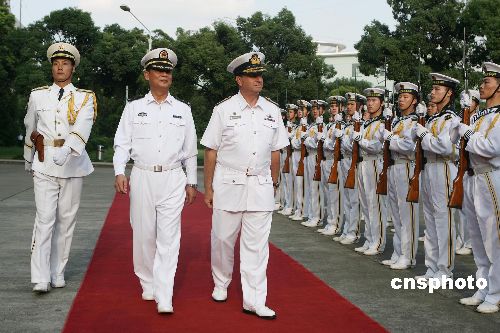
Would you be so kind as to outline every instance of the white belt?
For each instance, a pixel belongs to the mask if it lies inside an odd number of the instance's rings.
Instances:
[[[64,145],[65,141],[65,139],[57,139],[53,140],[45,139],[43,141],[44,146],[62,147]]]
[[[451,159],[449,157],[445,156],[440,156],[439,155],[435,156],[425,157],[426,164],[427,163],[446,163],[451,161]]]
[[[367,156],[362,156],[363,161],[373,161],[382,159],[383,156],[381,155],[365,155]]]
[[[413,161],[406,159],[395,159],[397,160],[393,160],[393,164],[395,165],[396,164],[405,164],[410,163]]]
[[[474,175],[483,174],[494,171],[499,170],[498,168],[494,168],[494,167],[490,165],[485,165],[487,166],[482,166],[474,168],[473,167]]]
[[[134,162],[134,166],[140,169],[149,171],[158,172],[162,172],[179,168],[183,165],[179,162],[175,163],[171,165],[149,165],[143,164],[139,162]]]
[[[242,170],[241,167],[230,165],[226,163],[217,162],[220,166],[226,169],[247,175],[248,176],[266,176],[270,175],[270,169],[256,170],[250,170],[247,168],[246,170]]]

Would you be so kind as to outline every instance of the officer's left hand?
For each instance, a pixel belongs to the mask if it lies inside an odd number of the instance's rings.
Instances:
[[[67,146],[62,146],[62,147],[56,150],[56,152],[53,157],[53,160],[56,165],[62,166],[66,161],[71,151],[71,148]]]
[[[189,204],[188,205],[193,203],[196,197],[197,192],[195,188],[190,186],[186,186],[186,194],[185,203]]]
[[[466,124],[460,123],[458,129],[458,130],[460,137],[462,137],[464,136],[466,132],[470,131],[473,132],[472,128]]]

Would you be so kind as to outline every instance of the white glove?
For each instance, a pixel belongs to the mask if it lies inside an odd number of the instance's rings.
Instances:
[[[420,102],[416,107],[416,111],[417,115],[422,116],[427,112],[427,108],[424,102]]]
[[[27,161],[25,161],[24,167],[26,172],[31,173],[32,171],[32,163],[31,163]]]
[[[384,128],[383,131],[383,137],[384,141],[390,140],[392,138],[393,134],[392,132]]]
[[[287,128],[293,128],[293,123],[290,121],[288,121],[287,124]]]
[[[323,118],[324,117],[320,116],[316,118],[316,124],[320,124],[323,123]]]
[[[383,115],[385,118],[389,118],[393,116],[393,114],[392,109],[388,108],[385,108],[383,111]]]
[[[324,140],[326,136],[325,134],[327,133],[323,132],[317,132],[316,134],[316,138],[319,142],[319,140]]]
[[[351,135],[351,138],[355,141],[359,141],[357,142],[361,141],[362,136],[360,132],[353,131]]]
[[[459,136],[462,137],[467,133],[465,132],[471,132],[470,134],[474,133],[473,132],[472,128],[468,125],[461,123],[460,123],[458,127]]]
[[[302,119],[301,117],[300,124],[303,125],[307,125],[307,119],[308,118],[304,117]]]
[[[53,160],[56,165],[62,166],[66,161],[71,151],[71,148],[67,146],[62,146],[62,147],[56,150],[56,152],[53,157]]]
[[[460,124],[461,122],[459,118],[457,117],[453,117],[450,123],[450,130],[453,129],[457,128]]]
[[[344,134],[343,130],[341,129],[336,129],[335,127],[334,132],[334,134],[336,138],[341,138]]]
[[[338,113],[338,115],[337,113],[334,117],[334,121],[338,122],[341,121],[342,121],[342,115]]]
[[[414,127],[415,131],[416,131],[416,135],[421,138],[428,133],[428,129],[423,126],[417,123]]]
[[[301,137],[301,139],[305,139],[308,135],[308,132],[306,131],[301,131],[301,135],[300,133]]]
[[[449,132],[450,137],[451,141],[453,144],[457,144],[460,138],[459,131],[458,132],[459,126],[454,126],[456,127],[450,127]]]
[[[463,91],[460,95],[460,105],[462,109],[468,107],[470,107],[471,103],[471,99],[469,95],[466,91]]]
[[[353,115],[352,116],[353,121],[360,121],[361,119],[359,112],[355,111]]]

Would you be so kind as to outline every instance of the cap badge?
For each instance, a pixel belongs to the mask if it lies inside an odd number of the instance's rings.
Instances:
[[[159,58],[164,59],[168,59],[168,52],[166,50],[162,50],[159,55]]]
[[[253,54],[249,60],[250,64],[253,65],[260,65],[261,63],[261,61],[259,57],[258,58],[258,54]]]

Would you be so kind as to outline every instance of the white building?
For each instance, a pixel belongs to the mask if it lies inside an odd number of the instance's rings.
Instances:
[[[370,82],[374,86],[384,86],[384,78],[383,71],[379,77],[371,76],[365,76],[359,72],[359,64],[357,56],[357,52],[344,52],[346,46],[340,43],[320,41],[314,41],[317,45],[317,55],[324,58],[325,63],[334,67],[337,73],[333,80],[340,78],[363,80]],[[387,89],[391,91],[394,84],[393,80],[387,80]]]

